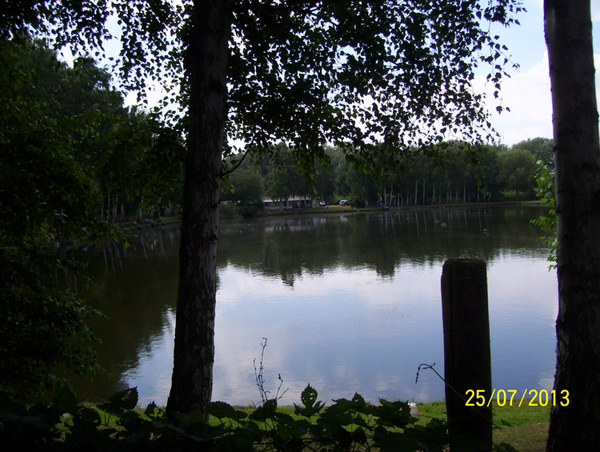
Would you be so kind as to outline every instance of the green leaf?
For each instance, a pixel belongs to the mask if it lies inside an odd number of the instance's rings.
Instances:
[[[138,400],[138,395],[137,388],[135,387],[118,392],[109,398],[108,402],[99,405],[99,408],[109,413],[119,415],[128,410],[132,410],[136,407]]]
[[[513,427],[513,425],[509,422],[503,419],[500,419],[501,425],[509,427]]]
[[[72,390],[66,386],[62,386],[59,390],[53,400],[53,403],[57,408],[65,413],[74,414],[78,409],[76,397]]]
[[[318,392],[308,384],[301,394],[301,400],[304,407],[301,407],[295,404],[295,413],[302,416],[306,417],[310,417],[322,411],[324,407],[324,403],[320,401],[317,401],[318,396]]]
[[[253,420],[262,421],[269,419],[274,419],[277,415],[277,401],[278,400],[274,399],[267,400],[253,412],[250,414],[249,418]]]
[[[309,409],[313,407],[314,403],[317,401],[318,393],[317,391],[308,384],[301,394],[301,401],[305,407]]]
[[[160,417],[162,417],[163,413],[165,412],[158,408],[156,404],[153,402],[149,404],[148,404],[144,411],[144,415],[148,417],[149,419],[153,420]]]
[[[221,420],[226,418],[235,420],[239,420],[247,417],[247,414],[241,411],[237,410],[230,405],[224,402],[218,401],[209,403],[206,408],[206,413],[215,417]]]

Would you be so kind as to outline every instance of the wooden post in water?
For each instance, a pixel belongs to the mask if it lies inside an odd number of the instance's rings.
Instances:
[[[489,321],[486,266],[485,261],[470,259],[451,259],[444,262],[442,278],[442,297],[445,363],[444,369],[446,385],[445,391],[449,429],[451,435],[451,448],[454,435],[468,435],[483,441],[480,451],[491,451],[492,431],[492,423],[491,406],[488,402],[492,396]],[[456,439],[453,444],[458,445]]]

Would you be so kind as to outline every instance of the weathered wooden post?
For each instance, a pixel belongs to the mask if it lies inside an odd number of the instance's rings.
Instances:
[[[451,259],[444,262],[442,278],[442,297],[445,363],[444,369],[446,385],[445,392],[450,435],[455,438],[468,435],[482,441],[481,451],[490,451],[492,446],[492,419],[490,398],[492,397],[490,344],[486,265],[485,261],[470,259]]]

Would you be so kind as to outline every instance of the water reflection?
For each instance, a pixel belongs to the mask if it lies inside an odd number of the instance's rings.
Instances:
[[[218,264],[219,286],[217,307],[214,399],[246,404],[260,399],[254,383],[253,359],[259,356],[262,337],[268,337],[265,363],[267,384],[275,390],[279,373],[284,380],[284,388],[290,388],[282,403],[298,402],[301,390],[310,382],[324,399],[351,397],[356,390],[371,401],[379,397],[424,400],[443,398],[443,383],[430,372],[423,373],[415,385],[415,374],[419,363],[437,363],[438,372],[444,370],[440,298],[440,273],[444,260],[451,257],[475,257],[488,261],[488,270],[494,387],[509,389],[542,388],[552,381],[554,361],[554,321],[556,317],[556,274],[547,271],[546,253],[536,227],[528,222],[544,211],[532,207],[487,208],[421,210],[362,215],[297,217],[260,222],[221,225]],[[111,320],[95,326],[104,343],[99,350],[100,359],[114,376],[112,380],[97,378],[92,386],[79,386],[79,392],[89,398],[103,397],[119,387],[137,385],[143,402],[166,403],[170,381],[176,296],[178,232],[177,227],[142,231],[131,239],[129,249],[113,242],[88,252],[91,270],[98,282],[98,291],[90,296],[90,303],[106,312]]]

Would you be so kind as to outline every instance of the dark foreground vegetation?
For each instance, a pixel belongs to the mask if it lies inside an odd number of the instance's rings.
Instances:
[[[96,407],[78,404],[72,392],[66,388],[60,390],[51,404],[37,404],[28,408],[4,405],[0,407],[0,432],[3,446],[9,450],[92,451],[190,451],[194,450],[221,451],[247,451],[262,450],[285,451],[444,451],[451,443],[456,450],[478,450],[491,447],[474,438],[449,435],[443,412],[439,412],[440,405],[434,403],[418,418],[412,415],[410,406],[407,402],[381,400],[375,405],[368,403],[357,393],[351,400],[339,399],[329,406],[317,400],[317,391],[308,385],[301,395],[302,406],[278,408],[276,398],[266,398],[259,407],[250,409],[235,408],[223,402],[210,402],[206,409],[207,420],[199,410],[188,414],[176,413],[167,417],[164,411],[152,403],[143,410],[137,408],[137,390],[131,389],[118,393],[108,401]],[[494,451],[511,451],[516,450],[505,443],[493,444]],[[547,423],[547,416],[542,415],[538,421]],[[512,425],[504,420],[505,427]],[[521,420],[520,425],[529,424]]]

